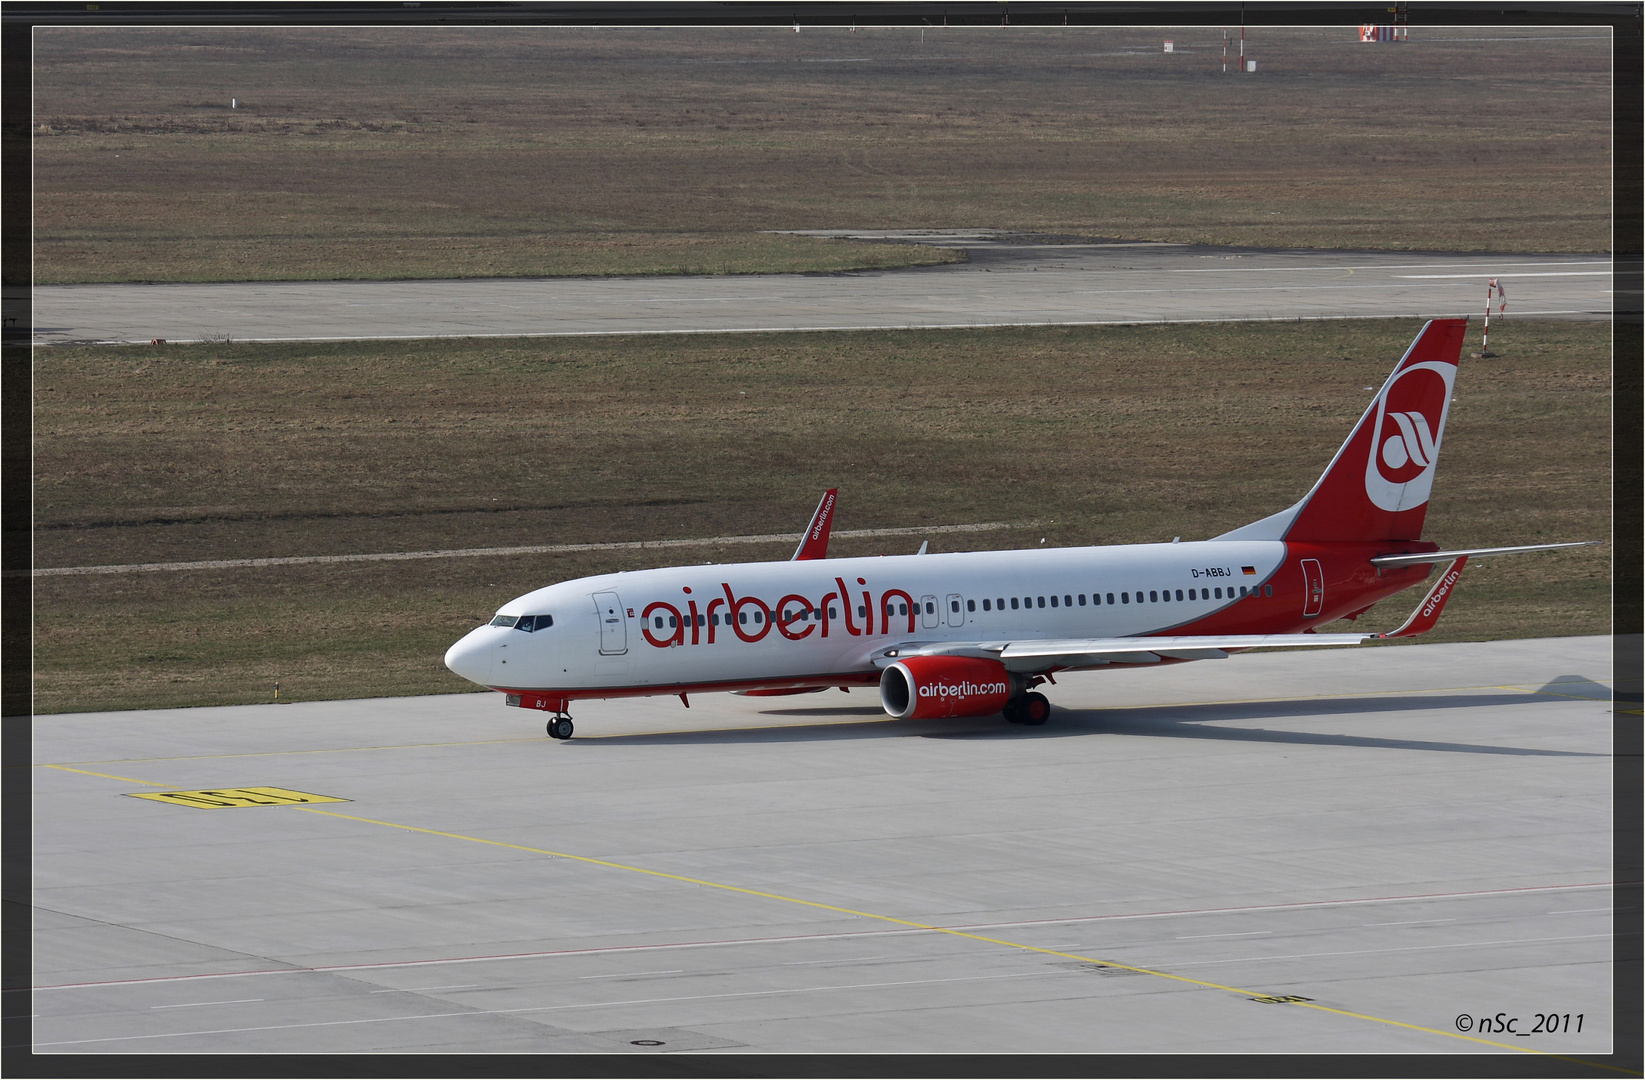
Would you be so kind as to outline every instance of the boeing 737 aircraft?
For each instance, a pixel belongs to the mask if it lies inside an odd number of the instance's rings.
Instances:
[[[507,695],[507,704],[551,712],[547,733],[562,740],[573,735],[568,703],[578,699],[660,695],[729,691],[758,696],[877,685],[884,710],[894,718],[1002,715],[1013,723],[1044,724],[1050,712],[1049,700],[1035,689],[1061,671],[1220,658],[1250,648],[1338,645],[1420,633],[1432,627],[1468,558],[1577,545],[1563,543],[1447,552],[1420,538],[1468,320],[1439,318],[1425,325],[1314,487],[1292,507],[1207,541],[839,559],[824,558],[836,491],[828,491],[792,559],[780,562],[685,566],[601,575],[554,584],[517,598],[451,647],[444,660],[452,672]],[[1317,626],[1357,616],[1378,602],[1427,578],[1436,563],[1450,563],[1405,625],[1389,634],[1315,633]]]

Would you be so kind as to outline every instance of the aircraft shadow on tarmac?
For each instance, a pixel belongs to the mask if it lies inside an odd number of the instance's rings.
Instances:
[[[573,741],[585,745],[752,744],[920,737],[944,739],[1038,739],[1114,735],[1524,756],[1601,757],[1606,754],[1468,743],[1242,727],[1210,726],[1213,722],[1267,720],[1545,704],[1547,699],[1534,693],[1386,696],[1099,709],[1054,708],[1049,722],[1040,728],[1009,724],[994,716],[934,721],[902,721],[888,718],[876,707],[773,709],[763,713],[773,717],[836,717],[841,721],[738,729],[716,729],[601,736]]]

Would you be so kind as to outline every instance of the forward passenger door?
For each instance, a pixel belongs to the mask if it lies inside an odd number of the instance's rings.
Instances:
[[[616,592],[594,593],[593,599],[600,623],[600,654],[605,655],[620,655],[626,653],[626,613]]]

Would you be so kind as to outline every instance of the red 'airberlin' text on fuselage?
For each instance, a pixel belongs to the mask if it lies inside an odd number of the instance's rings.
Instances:
[[[677,603],[656,600],[643,607],[640,620],[642,636],[657,649],[686,645],[713,644],[729,630],[741,641],[751,643],[763,640],[774,629],[783,637],[796,642],[815,635],[824,639],[843,630],[850,637],[890,633],[905,618],[907,633],[915,632],[918,608],[909,593],[901,589],[884,590],[875,604],[863,578],[858,578],[855,596],[842,578],[835,578],[836,589],[815,600],[794,592],[783,596],[774,607],[755,595],[737,596],[729,583],[721,583],[722,596],[715,597],[702,608],[694,597],[684,597]]]

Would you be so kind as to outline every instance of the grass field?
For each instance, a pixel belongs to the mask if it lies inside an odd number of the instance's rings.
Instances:
[[[1417,30],[1406,45],[1359,45],[1353,27],[1256,29],[1249,43],[1259,74],[1221,75],[1221,28],[942,30],[791,30],[307,29],[37,29],[34,41],[35,280],[42,283],[828,270],[954,259],[952,251],[765,235],[772,229],[986,227],[1069,235],[1241,245],[1532,252],[1609,250],[1611,45],[1602,29]],[[28,280],[29,267],[8,263],[7,282]]]
[[[1203,539],[1290,505],[1310,486],[1420,325],[1415,319],[1353,322],[323,344],[39,349],[36,353],[35,561],[38,567],[798,532],[823,487],[841,488],[838,529],[996,521],[1032,523],[1008,532],[932,536],[932,550]],[[789,544],[613,552],[37,579],[35,586],[37,711],[42,712],[267,701],[277,680],[286,699],[456,692],[468,686],[440,665],[444,648],[509,598],[557,579],[646,565],[787,557]],[[1510,321],[1492,330],[1497,359],[1464,361],[1427,530],[1443,545],[1472,546],[1609,538],[1610,326],[1597,323]],[[1434,640],[1607,633],[1610,547],[1491,560],[1471,567]],[[832,555],[910,552],[921,538],[835,540]],[[1409,593],[1366,617],[1376,627],[1396,625],[1416,597]]]

